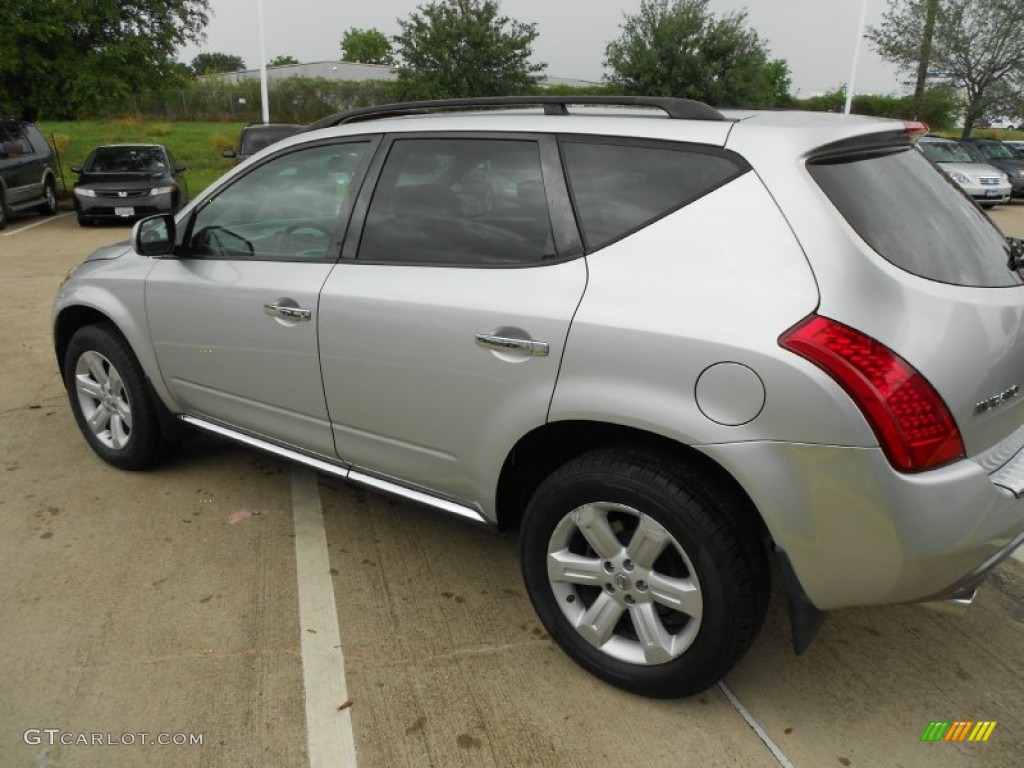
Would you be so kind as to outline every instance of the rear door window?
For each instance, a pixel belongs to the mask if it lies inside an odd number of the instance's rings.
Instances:
[[[634,143],[614,139],[562,138],[561,145],[573,199],[588,252],[601,248],[696,200],[746,172],[749,168],[745,161],[729,152],[711,147],[695,147],[652,142]]]
[[[394,262],[427,265],[490,266],[530,265],[556,256],[544,182],[538,141],[482,138],[404,138],[395,140],[386,159],[369,208],[357,259],[380,263]]]
[[[888,152],[812,161],[807,165],[811,175],[843,216],[864,241],[890,263],[917,276],[943,283],[975,287],[1007,287],[1021,284],[1021,277],[1007,268],[1008,248],[1004,237],[978,206],[921,155],[909,148]]]

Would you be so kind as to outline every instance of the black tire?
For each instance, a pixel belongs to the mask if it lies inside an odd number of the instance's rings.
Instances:
[[[4,192],[0,188],[0,231],[6,228],[8,216],[5,202]]]
[[[524,580],[535,609],[551,636],[577,663],[606,682],[636,694],[659,698],[678,698],[697,694],[718,682],[743,656],[761,628],[767,608],[770,572],[750,501],[731,487],[666,456],[640,448],[600,449],[575,459],[547,478],[532,497],[523,519],[520,543]],[[607,609],[606,632],[589,641],[577,628],[583,616]],[[669,535],[649,566],[642,562],[651,558],[631,538],[641,526],[651,532],[648,542]],[[661,646],[644,651],[634,618],[642,624],[646,626],[663,631]],[[613,539],[582,533],[585,515],[608,522]],[[556,570],[559,558],[573,558],[573,571],[563,579],[549,578],[549,562]],[[687,610],[669,608],[666,599],[672,594],[686,601]]]
[[[94,219],[80,215],[79,214],[77,218],[78,224],[82,227],[86,227],[91,226],[95,223]]]
[[[165,447],[155,401],[139,363],[123,338],[110,325],[85,325],[73,335],[64,357],[64,381],[72,411],[85,439],[99,456],[112,465],[129,470],[145,469],[162,459]],[[99,414],[95,427],[90,426],[88,419],[93,414]]]
[[[52,179],[48,179],[45,183],[44,188],[45,202],[39,205],[36,209],[39,214],[45,216],[52,216],[56,214],[58,210],[58,205],[56,187],[56,182]]]

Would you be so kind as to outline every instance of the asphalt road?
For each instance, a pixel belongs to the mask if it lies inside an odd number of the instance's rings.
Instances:
[[[764,632],[724,686],[683,702],[648,701],[619,692],[586,675],[553,645],[534,616],[519,577],[515,539],[293,468],[289,464],[210,438],[196,437],[167,465],[146,473],[121,473],[97,460],[76,432],[50,346],[49,303],[65,272],[100,244],[127,238],[127,227],[78,228],[73,217],[16,219],[0,237],[0,405],[0,767],[150,766],[303,768],[307,766],[596,766],[968,766],[1024,766],[1024,565],[1011,561],[1000,567],[966,617],[950,617],[911,606],[837,612],[803,658],[790,652],[785,604],[776,588]],[[921,743],[923,730],[935,720],[997,721],[985,743]],[[993,211],[1003,230],[1024,237],[1024,203]]]

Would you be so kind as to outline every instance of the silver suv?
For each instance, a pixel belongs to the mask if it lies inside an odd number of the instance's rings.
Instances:
[[[911,146],[922,125],[823,114],[720,112],[674,98],[543,97],[392,105],[330,117],[256,155],[216,182],[179,213],[142,220],[129,243],[100,249],[61,286],[52,315],[56,352],[74,416],[95,453],[114,465],[135,470],[155,463],[183,424],[240,441],[351,481],[499,528],[519,528],[525,586],[545,627],[572,659],[613,685],[652,697],[686,696],[713,685],[744,655],[765,618],[773,558],[787,595],[796,651],[805,650],[826,612],[844,607],[920,601],[961,610],[990,571],[1024,540],[1024,251]]]

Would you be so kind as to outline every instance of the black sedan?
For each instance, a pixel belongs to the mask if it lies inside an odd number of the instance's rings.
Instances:
[[[165,146],[151,144],[103,145],[92,150],[83,166],[75,166],[71,169],[79,176],[74,186],[74,205],[80,225],[85,226],[100,220],[130,221],[157,213],[174,212],[187,202],[188,194],[184,176],[185,166],[177,164]]]

